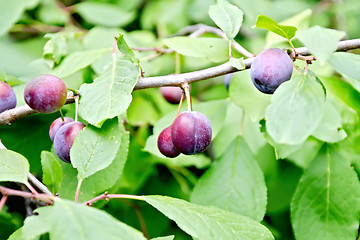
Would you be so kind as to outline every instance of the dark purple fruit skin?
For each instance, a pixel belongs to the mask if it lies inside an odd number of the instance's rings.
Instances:
[[[54,112],[58,110],[65,104],[67,96],[67,89],[65,83],[59,78],[55,76],[51,75],[41,75],[34,78],[28,82],[25,88],[24,93],[24,98],[27,104],[33,109],[39,112],[44,113],[50,113]]]
[[[170,126],[166,128],[160,133],[160,134],[158,138],[158,143],[157,141],[159,151],[165,156],[171,158],[177,157],[180,153],[176,150],[172,142],[171,137],[171,126]]]
[[[66,124],[61,127],[60,128],[55,135],[54,142],[54,149],[58,157],[63,161],[67,163],[70,163],[70,150],[73,144],[75,138],[79,133],[85,126],[86,125],[80,122],[72,122],[67,124]]]
[[[0,113],[5,111],[16,107],[17,101],[16,96],[11,86],[4,82],[0,81]]]
[[[229,86],[232,78],[234,74],[235,73],[228,73],[230,74],[226,74],[223,81],[224,81],[224,84],[227,90],[228,88],[229,90]]]
[[[258,90],[262,92],[267,94],[271,94],[275,92],[279,85],[286,81],[290,79],[293,71],[293,62],[289,55],[280,49],[274,48],[270,48],[262,52],[256,57],[252,63],[250,70],[250,75],[253,83]]]
[[[168,102],[173,104],[177,104],[180,102],[183,91],[180,87],[160,87],[160,91],[163,96]]]
[[[53,121],[53,122],[50,127],[49,134],[50,137],[53,142],[55,137],[55,136],[60,127],[61,127],[66,124],[74,121],[73,119],[68,117],[64,117],[64,121],[62,121],[61,117]]]
[[[199,153],[205,151],[209,145],[211,141],[212,135],[212,128],[210,122],[207,117],[203,114],[199,112],[193,111],[191,112],[187,111],[180,114],[174,121],[172,125],[171,132],[171,138],[174,145],[177,151],[186,155],[191,155]]]

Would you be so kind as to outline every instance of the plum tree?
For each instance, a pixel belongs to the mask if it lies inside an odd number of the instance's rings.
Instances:
[[[34,78],[28,82],[25,88],[24,93],[24,98],[27,104],[33,109],[39,112],[44,113],[50,113],[54,112],[58,110],[65,104],[67,96],[67,89],[65,83],[59,78],[55,76],[51,75],[41,75]]]
[[[291,77],[293,69],[293,62],[289,55],[280,49],[276,48],[271,48],[261,52],[253,61],[250,70],[250,75],[253,83],[258,90],[264,93],[269,94],[274,93],[277,88],[285,81],[289,80]]]
[[[70,150],[73,144],[75,138],[79,133],[85,126],[86,125],[81,122],[76,121],[65,124],[61,127],[60,128],[55,135],[54,142],[54,148],[55,152],[59,158],[63,161],[67,163],[70,163]]]
[[[49,134],[50,137],[53,142],[55,137],[55,136],[58,130],[64,125],[71,122],[74,122],[73,118],[66,117],[65,116],[63,121],[61,117],[56,119],[52,122],[52,123],[50,127]]]
[[[186,111],[177,116],[172,125],[171,132],[171,138],[174,145],[177,151],[184,154],[191,155],[202,152],[208,147],[211,141],[212,135],[212,129],[211,124],[207,117],[203,114],[199,112],[193,111]]]
[[[183,91],[180,87],[160,87],[160,91],[163,96],[169,103],[176,104],[180,102]]]
[[[166,128],[160,133],[160,134],[158,138],[158,143],[157,141],[159,151],[165,156],[171,158],[173,158],[179,155],[180,154],[175,148],[171,139],[171,126],[170,126]]]
[[[16,96],[11,86],[6,83],[7,82],[0,81],[0,113],[6,110],[11,109],[16,107],[17,101]]]

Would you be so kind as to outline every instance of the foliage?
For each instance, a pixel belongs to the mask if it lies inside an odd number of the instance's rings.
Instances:
[[[358,146],[360,137],[360,43],[347,51],[338,51],[340,40],[360,38],[358,29],[360,4],[358,0],[326,1],[217,0],[12,0],[0,0],[0,81],[4,81],[14,88],[18,107],[0,114],[0,239],[199,239],[203,240],[220,239],[358,239],[360,212],[360,151]],[[62,162],[56,155],[48,134],[50,125],[61,114],[35,114],[26,108],[23,94],[26,83],[40,74],[50,74],[61,78],[75,97],[68,96],[68,103],[62,109],[62,115],[76,119],[87,125],[76,138],[70,152],[71,164]],[[157,140],[160,132],[171,124],[177,115],[178,106],[166,102],[157,87],[178,85],[187,90],[185,81],[191,83],[191,94],[179,109],[183,112],[190,108],[204,114],[212,124],[212,143],[205,152],[194,155],[180,155],[175,158],[166,158],[158,151]],[[260,93],[252,83],[248,69],[255,55],[270,47],[284,49],[294,61],[292,79],[281,84],[272,95]],[[228,89],[223,83],[224,75],[235,71]],[[8,119],[21,111],[29,111],[8,125]],[[33,175],[43,183],[32,179]]]

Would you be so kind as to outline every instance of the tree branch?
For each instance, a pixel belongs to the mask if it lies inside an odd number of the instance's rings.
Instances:
[[[180,74],[174,74],[163,76],[140,78],[137,83],[134,89],[135,90],[158,87],[167,86],[180,86],[181,83],[186,82],[190,83],[215,77],[238,71],[243,71],[237,69],[233,67],[227,62],[226,63],[213,67],[197,71]],[[19,119],[35,113],[37,112],[31,109],[27,105],[23,105],[13,109],[8,110],[0,114],[0,126],[5,125],[9,125]],[[339,42],[338,46],[337,51],[346,51],[354,49],[360,48],[360,39],[353,39],[351,40],[346,40]],[[304,47],[295,49],[297,53],[306,56],[311,54],[308,49]],[[245,68],[244,70],[250,68],[251,64],[255,57],[244,60]],[[66,103],[74,103],[74,96],[69,96]]]
[[[28,192],[16,190],[0,186],[0,191],[3,195],[12,196],[19,196],[27,198],[35,198],[44,201],[44,202],[52,204],[52,200],[53,200],[57,197],[46,194],[44,194],[40,193],[36,194]]]
[[[135,86],[135,90],[155,87],[168,86],[179,86],[183,82],[187,82],[189,83],[219,76],[238,71],[243,71],[237,69],[233,67],[227,62],[226,63],[213,67],[197,71],[186,73],[180,74],[176,74],[164,76],[149,77],[145,78],[140,78]],[[352,40],[347,40],[339,42],[338,47],[336,51],[345,51],[353,49],[360,48],[360,39],[354,39]],[[309,50],[304,47],[294,49],[297,53],[305,56],[310,54]],[[244,70],[250,68],[251,64],[255,57],[244,60],[245,68]]]
[[[17,120],[36,113],[38,112],[32,109],[27,105],[23,105],[12,109],[10,109],[1,113],[0,114],[0,126],[6,125],[10,125]],[[72,103],[75,101],[75,97],[73,95],[69,95],[67,99],[66,104]]]

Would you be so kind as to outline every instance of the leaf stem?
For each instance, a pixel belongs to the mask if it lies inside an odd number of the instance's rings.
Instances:
[[[139,200],[145,201],[144,200],[141,196],[125,194],[108,194],[108,192],[105,192],[105,193],[98,196],[86,202],[82,203],[83,205],[87,205],[92,206],[94,202],[101,200],[103,200],[103,199],[107,201],[112,198],[128,199]]]
[[[75,194],[75,203],[79,202],[78,201],[78,198],[81,186],[83,180],[81,178],[78,182],[78,183]]]
[[[185,93],[184,89],[181,90],[183,90],[179,104],[177,112],[176,117],[179,115],[182,105],[185,95]]]

